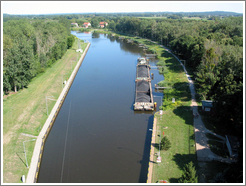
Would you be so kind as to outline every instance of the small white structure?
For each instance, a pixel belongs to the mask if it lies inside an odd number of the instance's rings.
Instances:
[[[83,25],[83,27],[87,28],[92,25],[90,23],[90,22],[84,22]]]
[[[71,23],[71,25],[73,25],[77,27],[79,27],[77,23]]]
[[[25,176],[24,174],[21,178],[22,182],[25,183],[26,181],[25,180]]]
[[[80,52],[83,53],[83,50],[81,49],[77,49],[76,52]]]

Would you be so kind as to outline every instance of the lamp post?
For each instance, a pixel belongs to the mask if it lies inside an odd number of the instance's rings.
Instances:
[[[53,96],[46,96],[46,104],[47,114],[48,116],[48,110],[47,99],[51,98],[50,97],[55,97]],[[52,100],[54,101],[55,101],[57,100]],[[51,100],[53,99],[49,99]]]
[[[161,132],[162,131],[158,130],[149,129],[149,131],[159,131],[160,132],[159,145],[159,151],[157,161],[158,163],[161,162],[160,152],[161,140]]]
[[[25,146],[25,142],[32,141],[36,140],[37,139],[33,139],[31,140],[23,141],[24,150],[26,162],[27,169],[28,167],[29,169],[28,164],[26,154]]]
[[[152,96],[155,97],[160,97],[161,99],[161,107],[162,105],[162,96]],[[163,113],[162,108],[160,111],[160,115],[164,114]]]
[[[63,82],[64,84],[63,80],[63,76],[69,74],[67,73],[63,74],[62,75],[62,90],[63,88]],[[72,65],[70,66],[72,67]],[[70,69],[72,70],[72,68]],[[71,64],[72,64],[72,63],[71,62]]]

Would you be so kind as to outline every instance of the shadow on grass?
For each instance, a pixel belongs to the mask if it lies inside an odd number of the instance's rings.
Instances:
[[[189,163],[190,161],[195,162],[196,162],[196,154],[175,154],[173,157],[173,159],[176,163],[181,171],[182,170],[183,170],[185,165]]]
[[[185,124],[193,126],[193,113],[191,109],[191,107],[187,106],[180,106],[173,110],[174,114],[175,114],[184,120],[185,120]]]
[[[27,167],[27,165],[24,161],[20,156],[19,153],[21,152],[16,152],[16,154],[25,166]],[[20,153],[23,154],[23,152]]]
[[[175,88],[175,92],[174,96],[182,99],[179,100],[184,101],[190,101],[191,99],[191,95],[189,85],[187,82],[177,82],[179,83],[175,83],[173,86],[174,90]]]
[[[179,177],[178,179],[176,178],[171,178],[169,179],[170,183],[179,183]]]

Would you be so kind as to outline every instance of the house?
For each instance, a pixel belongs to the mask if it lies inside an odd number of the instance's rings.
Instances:
[[[83,27],[87,28],[92,25],[88,22],[84,22],[83,25]]]
[[[106,22],[100,22],[99,25],[101,28],[105,28],[103,27],[108,25],[108,23]]]
[[[71,23],[72,26],[74,26],[78,27],[78,24],[76,23]]]
[[[206,112],[210,112],[213,107],[213,101],[209,100],[202,100],[202,110]]]
[[[237,137],[229,135],[226,135],[226,144],[231,158],[232,157],[236,158],[238,157],[238,153],[239,143]]]

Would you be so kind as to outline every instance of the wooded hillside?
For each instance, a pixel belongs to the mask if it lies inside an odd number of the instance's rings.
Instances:
[[[27,87],[32,78],[38,74],[44,72],[46,68],[50,66],[57,60],[61,58],[71,44],[67,42],[72,37],[70,33],[70,24],[68,20],[63,18],[58,18],[54,20],[47,19],[45,20],[25,19],[13,20],[9,20],[3,23],[3,91],[7,93],[12,90],[17,91],[23,87]]]

